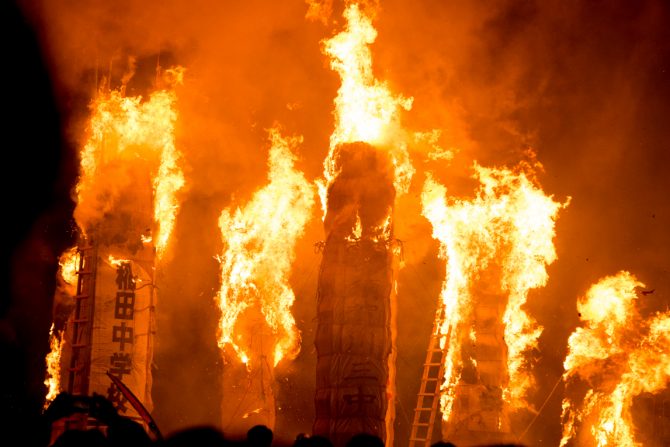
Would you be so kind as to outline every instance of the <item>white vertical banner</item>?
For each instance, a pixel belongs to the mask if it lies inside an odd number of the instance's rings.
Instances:
[[[134,260],[117,260],[107,259],[102,251],[97,264],[95,303],[91,355],[91,365],[89,383],[89,394],[96,393],[104,396],[112,402],[121,415],[132,417],[139,416],[107,375],[108,372],[121,380],[145,406],[150,412],[152,408],[150,393],[151,381],[152,341],[152,276]]]

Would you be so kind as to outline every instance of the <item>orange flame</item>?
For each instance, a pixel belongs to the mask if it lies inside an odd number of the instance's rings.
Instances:
[[[47,388],[47,393],[45,400],[44,408],[46,408],[55,398],[61,390],[60,379],[60,363],[63,345],[63,332],[61,331],[54,333],[54,324],[52,323],[49,334],[50,346],[50,351],[46,357],[47,376],[44,382]]]
[[[343,14],[347,22],[345,30],[329,39],[323,41],[323,52],[330,57],[331,68],[340,74],[341,84],[335,101],[335,127],[330,139],[330,151],[324,163],[324,174],[325,182],[318,183],[324,217],[327,209],[326,195],[328,187],[337,175],[337,146],[342,143],[355,142],[364,142],[377,146],[389,146],[390,153],[395,169],[395,185],[398,193],[407,192],[414,171],[407,150],[406,144],[397,142],[401,130],[399,122],[400,109],[410,110],[413,99],[393,95],[387,84],[375,78],[372,69],[372,55],[369,46],[376,40],[377,32],[372,24],[372,19],[362,12],[358,4],[349,4]]]
[[[52,323],[49,334],[50,351],[47,355],[45,359],[47,370],[46,377],[44,383],[47,388],[44,407],[45,408],[49,405],[61,390],[60,379],[61,367],[60,363],[63,346],[64,331],[57,331],[54,334],[55,323]],[[64,251],[58,259],[59,266],[58,275],[62,281],[60,286],[69,297],[73,297],[77,291],[79,254],[77,245]]]
[[[219,259],[221,266],[221,288],[217,297],[222,314],[219,326],[219,347],[231,347],[243,363],[248,364],[252,354],[252,347],[244,343],[247,334],[241,334],[237,324],[245,310],[254,307],[259,309],[274,337],[273,356],[274,366],[283,358],[294,358],[299,351],[300,339],[291,310],[295,295],[287,282],[294,256],[294,246],[310,216],[314,202],[313,189],[302,173],[294,168],[295,157],[291,150],[301,142],[302,138],[283,138],[277,128],[270,129],[271,148],[269,154],[269,183],[255,194],[245,207],[236,210],[224,209],[218,218],[225,249]]]
[[[333,0],[306,0],[308,7],[305,17],[309,20],[317,20],[325,24],[326,24],[332,13],[333,5]]]
[[[475,176],[481,184],[476,197],[471,200],[446,199],[446,188],[428,177],[422,193],[423,213],[433,225],[433,237],[441,243],[441,257],[446,259],[446,277],[441,294],[446,316],[441,328],[442,342],[447,348],[444,382],[442,386],[441,407],[444,420],[448,421],[452,414],[456,388],[460,380],[463,366],[462,343],[466,340],[476,339],[478,335],[470,325],[477,302],[477,290],[472,290],[472,282],[492,266],[500,266],[500,283],[486,286],[507,294],[507,305],[503,316],[504,336],[508,351],[507,370],[508,380],[503,396],[508,405],[515,409],[526,407],[525,395],[534,382],[529,370],[528,353],[535,347],[542,328],[522,309],[530,289],[545,286],[547,279],[546,266],[557,258],[553,244],[555,219],[559,210],[566,205],[555,202],[528,179],[526,174],[504,169],[486,168],[475,165]],[[470,357],[469,361],[476,365],[476,359]]]
[[[75,246],[64,251],[59,258],[59,268],[58,273],[67,286],[67,290],[70,295],[75,295],[76,291],[78,276],[77,274],[79,257],[78,256],[78,247]]]
[[[81,153],[80,179],[76,188],[78,204],[74,215],[84,232],[120,201],[120,189],[110,185],[107,173],[119,170],[121,166],[145,166],[153,179],[153,216],[157,229],[154,241],[158,256],[164,253],[173,227],[176,213],[179,205],[175,194],[184,186],[184,177],[178,165],[179,155],[175,145],[174,129],[177,113],[175,109],[176,95],[173,89],[154,91],[145,102],[140,96],[125,97],[122,90],[103,92],[91,103],[92,113],[89,124],[89,135]],[[181,83],[183,72],[182,68],[165,71],[165,79],[173,85]],[[133,180],[126,174],[112,176],[118,185],[132,185]]]
[[[117,258],[112,255],[108,255],[108,261],[111,265],[115,267],[119,267],[123,264],[128,263],[132,262],[131,261],[127,259],[123,259]]]
[[[563,399],[563,435],[560,445],[564,446],[576,438],[580,444],[589,443],[599,446],[618,446],[629,447],[642,445],[635,441],[632,413],[633,398],[644,392],[653,393],[663,390],[670,381],[670,311],[653,315],[645,321],[639,314],[635,306],[637,296],[634,289],[645,286],[628,272],[622,271],[615,275],[606,277],[590,287],[585,296],[578,300],[578,310],[583,324],[572,333],[568,340],[569,350],[564,363],[564,381],[571,383],[580,379],[589,383],[592,387],[585,395],[581,403],[568,397]]]
[[[350,242],[355,242],[360,240],[362,236],[362,225],[360,217],[360,216],[357,212],[356,217],[356,219],[354,227],[352,229],[351,234],[345,237],[346,240]]]

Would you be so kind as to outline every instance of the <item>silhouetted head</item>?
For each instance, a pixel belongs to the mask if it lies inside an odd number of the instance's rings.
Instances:
[[[310,443],[310,447],[333,447],[333,445],[331,441],[327,438],[322,436],[314,435],[309,438]]]
[[[152,441],[142,426],[138,423],[130,419],[122,417],[114,421],[114,423],[109,425],[107,431],[107,436],[111,446],[128,447],[147,447],[151,445]]]
[[[66,431],[57,438],[52,447],[110,447],[111,445],[105,436],[98,430],[93,429],[91,430],[70,430]]]
[[[305,434],[303,433],[299,433],[296,437],[296,438],[293,444],[293,447],[307,447],[311,446],[309,437]]]
[[[183,430],[172,435],[164,441],[162,445],[165,447],[189,447],[193,446],[202,447],[222,447],[230,444],[224,439],[224,435],[220,431],[213,427],[205,426],[199,426]]]
[[[270,447],[272,443],[273,438],[273,434],[272,430],[267,427],[263,425],[256,425],[250,429],[247,433],[247,440],[249,445],[253,447]]]
[[[361,433],[353,436],[347,443],[345,447],[384,447],[384,442],[377,436],[365,433]]]
[[[431,447],[456,447],[456,445],[450,442],[443,441],[439,441],[431,445]]]

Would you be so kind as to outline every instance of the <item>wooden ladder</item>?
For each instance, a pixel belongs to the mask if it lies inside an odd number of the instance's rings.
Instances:
[[[97,248],[94,244],[79,248],[79,261],[77,271],[78,277],[76,295],[74,296],[75,304],[74,317],[71,321],[73,326],[71,343],[72,351],[69,370],[68,392],[74,395],[88,395],[92,334],[92,323],[94,315],[95,287],[97,256]]]
[[[417,398],[417,404],[414,410],[414,415],[409,442],[409,447],[425,447],[430,446],[434,429],[435,421],[438,411],[438,405],[440,398],[440,387],[444,374],[445,351],[440,348],[440,327],[444,319],[444,306],[439,302],[427,350],[419,392]]]

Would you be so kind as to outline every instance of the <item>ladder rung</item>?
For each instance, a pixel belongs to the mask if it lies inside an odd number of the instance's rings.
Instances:
[[[434,410],[430,407],[424,407],[422,408],[416,408],[413,410],[418,411],[432,411]]]
[[[425,393],[421,392],[417,394],[419,395],[417,396],[424,396],[437,397],[437,393]]]
[[[431,424],[427,423],[421,423],[417,422],[417,423],[412,424],[417,427],[427,427]]]
[[[88,294],[80,294],[73,297],[76,299],[87,299],[91,296]]]
[[[440,366],[443,364],[441,363],[424,363],[424,366]]]

